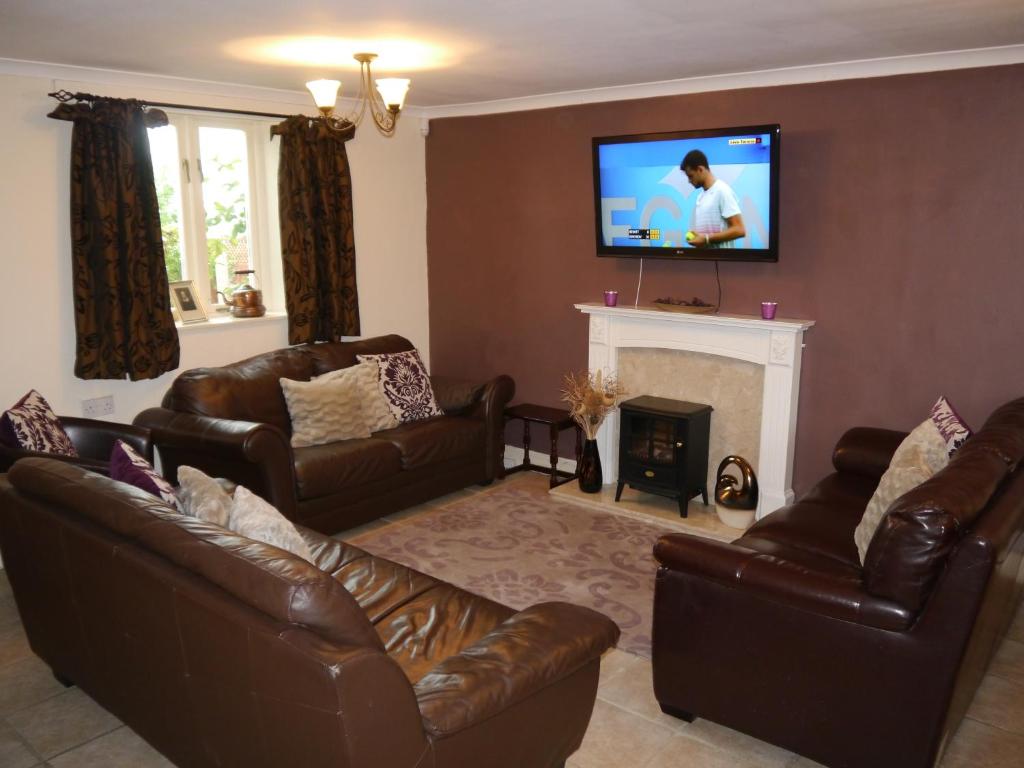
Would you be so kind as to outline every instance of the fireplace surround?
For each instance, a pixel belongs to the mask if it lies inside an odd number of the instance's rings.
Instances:
[[[760,488],[757,518],[793,501],[792,479],[801,359],[805,333],[815,321],[787,319],[764,320],[753,316],[717,314],[707,315],[666,312],[653,307],[612,307],[589,303],[575,305],[576,309],[589,316],[589,370],[617,371],[620,351],[628,348],[684,350],[749,362],[763,367],[759,447],[756,467]],[[614,411],[598,433],[598,444],[605,470],[605,484],[618,482],[618,455],[619,417]],[[710,402],[718,414],[721,404]],[[648,393],[629,392],[631,397]]]

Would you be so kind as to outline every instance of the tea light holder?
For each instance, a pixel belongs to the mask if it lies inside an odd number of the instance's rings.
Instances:
[[[778,304],[777,302],[766,301],[761,303],[761,315],[762,319],[769,320],[775,319],[776,311]]]
[[[605,306],[612,307],[617,306],[618,291],[612,290],[605,290],[604,293],[604,302]]]

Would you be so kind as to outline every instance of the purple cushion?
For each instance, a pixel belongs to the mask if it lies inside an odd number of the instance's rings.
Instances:
[[[930,418],[935,424],[946,445],[948,457],[951,457],[973,433],[972,431],[945,397],[941,396],[930,411]]]
[[[402,423],[412,422],[443,414],[436,401],[427,372],[417,351],[412,350],[406,352],[372,355],[357,355],[358,361],[375,361],[379,370],[378,387],[384,396],[393,415]]]
[[[77,457],[78,453],[55,413],[42,395],[33,389],[28,392],[17,404],[0,416],[0,434],[4,443],[10,447],[30,451]]]
[[[131,446],[120,440],[116,440],[111,454],[109,471],[111,479],[127,483],[157,496],[172,507],[176,507],[176,496],[173,486],[165,479],[158,474],[145,458],[138,454]]]

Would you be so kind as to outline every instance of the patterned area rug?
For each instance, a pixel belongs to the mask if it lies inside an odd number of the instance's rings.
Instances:
[[[554,499],[540,483],[513,482],[349,539],[352,543],[376,555],[395,561],[517,609],[552,599],[592,607],[613,619],[622,630],[619,649],[650,659],[654,579],[657,566],[651,551],[658,537],[673,530],[663,526]]]

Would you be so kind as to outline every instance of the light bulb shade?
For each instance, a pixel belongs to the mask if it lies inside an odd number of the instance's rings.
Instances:
[[[382,78],[376,80],[377,89],[387,107],[401,109],[410,83],[410,79],[400,78]]]
[[[307,81],[306,86],[311,93],[316,106],[322,110],[327,109],[333,109],[337,99],[338,91],[341,85],[340,81],[334,80],[322,79],[308,82]]]

